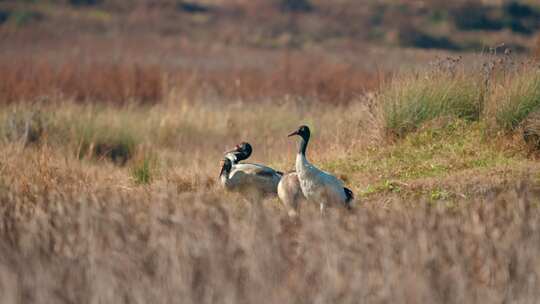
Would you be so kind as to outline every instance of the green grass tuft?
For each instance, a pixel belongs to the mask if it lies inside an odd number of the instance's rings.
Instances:
[[[145,155],[139,160],[135,162],[131,169],[131,175],[135,183],[141,185],[147,185],[151,183],[154,179],[157,171],[157,157],[153,154]]]
[[[426,73],[421,75],[402,77],[393,81],[390,86],[382,91],[382,98],[385,129],[389,135],[400,137],[418,129],[422,123],[439,117],[450,116],[472,121],[478,120],[481,112],[480,99],[482,90],[475,78],[466,74],[454,75],[450,73],[440,73]]]
[[[496,114],[497,125],[507,131],[513,130],[520,125],[522,121],[528,117],[532,113],[540,108],[540,71],[534,70],[515,77],[508,86],[499,88],[501,92],[500,96],[495,95],[501,105]]]

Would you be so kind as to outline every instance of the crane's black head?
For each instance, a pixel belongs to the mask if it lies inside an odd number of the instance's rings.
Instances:
[[[304,125],[302,125],[294,132],[288,135],[290,137],[296,135],[297,135],[303,138],[306,142],[309,140],[310,136],[310,130],[308,126]]]
[[[302,125],[294,132],[288,135],[290,137],[296,135],[300,136],[302,139],[301,143],[300,141],[299,153],[305,155],[307,147],[308,142],[310,137],[310,130],[308,126]]]
[[[245,142],[239,143],[241,144],[236,145],[234,149],[230,151],[226,152],[226,154],[230,153],[233,154],[237,162],[249,158],[252,153],[252,147],[249,143]]]
[[[219,176],[221,177],[224,173],[225,173],[229,174],[232,168],[232,163],[230,159],[226,158],[222,161],[222,166],[221,171]]]
[[[245,142],[243,142],[241,143],[235,147],[237,154],[238,152],[237,159],[240,160],[244,160],[248,158],[249,158],[252,153],[252,147],[249,143]]]

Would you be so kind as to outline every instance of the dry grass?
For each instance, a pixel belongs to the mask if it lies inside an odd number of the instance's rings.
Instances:
[[[220,97],[240,99],[244,101],[274,100],[290,96],[332,103],[347,103],[366,93],[378,89],[380,82],[384,81],[387,76],[386,74],[380,75],[349,63],[341,63],[324,57],[314,56],[307,56],[303,54],[291,55],[282,56],[274,66],[268,69],[237,69],[212,72],[202,72],[192,81],[202,83],[207,86],[202,89],[210,90]],[[204,93],[199,89],[200,95]]]
[[[28,190],[4,185],[0,197],[0,248],[0,298],[3,303],[112,302],[142,303],[153,302],[174,302],[181,298],[183,303],[293,302],[298,303],[329,302],[365,302],[450,303],[533,302],[538,296],[539,262],[538,191],[530,188],[531,182],[526,180],[503,189],[489,189],[483,198],[460,201],[458,208],[425,204],[411,209],[400,203],[385,207],[378,203],[358,208],[351,215],[334,211],[322,219],[315,208],[304,207],[301,217],[292,222],[274,201],[247,202],[215,190],[181,194],[173,187],[123,189],[93,176],[88,179],[90,188],[66,183],[45,189],[36,180]],[[35,169],[48,171],[45,163]],[[104,189],[93,189],[99,182]]]
[[[133,106],[120,108],[100,105],[67,103],[34,105],[31,111],[24,103],[5,107],[0,112],[0,129],[9,129],[11,119],[14,115],[31,116],[32,112],[38,110],[43,123],[41,146],[46,146],[70,158],[93,161],[96,155],[98,161],[102,159],[99,154],[94,153],[99,146],[125,146],[136,157],[149,151],[155,151],[164,168],[172,165],[187,170],[199,171],[201,176],[207,173],[206,169],[218,166],[223,151],[243,140],[249,141],[255,148],[255,158],[278,166],[293,159],[295,147],[292,141],[285,135],[302,123],[311,124],[316,139],[313,144],[313,152],[329,148],[331,152],[340,155],[351,149],[372,143],[380,139],[380,127],[376,112],[371,112],[369,104],[374,100],[359,100],[349,105],[338,106],[324,103],[299,102],[295,100],[283,101],[282,105],[267,103],[234,103],[194,102],[170,95],[170,100],[153,106]],[[5,141],[16,146],[18,142],[5,137]],[[339,121],[335,122],[335,117],[340,117]],[[325,158],[332,157],[327,154]]]
[[[291,102],[280,105],[271,104],[194,102],[170,95],[166,101],[152,106],[115,107],[64,103],[39,105],[40,113],[45,116],[44,135],[37,145],[27,146],[7,141],[0,149],[0,298],[4,303],[61,302],[176,302],[261,302],[424,302],[449,303],[533,301],[538,295],[538,219],[538,175],[518,146],[496,148],[502,143],[513,144],[501,137],[498,144],[483,137],[481,124],[464,121],[433,122],[400,142],[383,144],[383,129],[376,100],[361,100],[337,107],[329,104]],[[322,219],[315,206],[302,206],[300,217],[292,221],[276,199],[250,202],[222,191],[216,183],[222,150],[242,140],[250,141],[256,150],[253,159],[286,170],[292,166],[296,146],[285,135],[302,122],[313,126],[313,144],[308,153],[312,161],[341,175],[359,196],[359,207],[350,214],[333,209]],[[100,159],[80,158],[76,151],[84,133],[79,129],[89,129],[93,141],[109,133],[126,132],[137,137],[134,157],[125,168]],[[482,191],[462,192],[446,185],[482,185]],[[25,111],[22,104],[4,108],[1,117],[4,122],[14,110]],[[384,186],[371,195],[365,179]],[[440,184],[428,178],[440,178]]]
[[[6,58],[0,61],[0,102],[6,104],[25,101],[71,99],[80,102],[97,102],[123,105],[135,103],[150,104],[161,102],[168,94],[181,94],[187,98],[211,97],[222,100],[239,99],[249,101],[273,100],[289,96],[333,103],[345,103],[377,88],[386,75],[378,75],[351,64],[334,62],[330,59],[316,56],[283,55],[274,66],[257,68],[229,67],[222,69],[199,69],[192,67],[165,68],[161,65],[140,64],[135,62],[102,62],[73,60],[64,60],[59,64],[52,61],[42,61]]]
[[[79,101],[105,101],[118,104],[125,104],[129,102],[139,102],[144,103],[155,102],[161,99],[163,95],[163,79],[164,73],[157,66],[141,66],[134,64],[123,64],[119,63],[107,64],[94,62],[90,63],[78,62],[63,62],[59,64],[54,64],[50,62],[43,62],[11,59],[0,62],[1,77],[0,84],[0,100],[4,103],[9,103],[23,101],[33,101],[37,99],[73,99]]]
[[[356,60],[337,60],[344,53],[318,52],[315,56],[304,51],[253,55],[245,49],[231,51],[230,58],[217,45],[215,56],[189,57],[191,51],[164,47],[166,38],[151,57],[139,58],[122,46],[110,52],[101,50],[113,45],[89,38],[87,54],[63,58],[65,52],[28,60],[13,46],[0,54],[0,301],[4,303],[427,303],[534,302],[539,295],[539,167],[518,136],[493,133],[487,118],[493,119],[505,83],[515,81],[508,69],[493,74],[466,70],[455,73],[454,66],[421,77],[408,73],[374,94],[387,77],[387,70],[376,71],[358,63],[372,60],[372,55],[361,53]],[[314,135],[308,151],[309,160],[342,178],[358,197],[358,207],[351,214],[332,209],[324,218],[310,205],[301,206],[300,217],[292,221],[277,199],[254,202],[226,193],[216,183],[223,151],[241,141],[250,141],[255,150],[251,159],[285,171],[293,168],[296,143],[285,136],[301,124],[309,124]],[[389,132],[383,104],[393,102],[402,121],[396,124],[402,137],[392,141],[385,136]],[[155,46],[143,37],[138,44],[144,53]],[[22,36],[21,53],[35,50],[25,44],[31,39]],[[429,111],[421,117],[413,110],[426,107]],[[233,58],[251,64],[225,62]],[[187,56],[172,64],[178,53]],[[110,54],[121,53],[123,60]]]

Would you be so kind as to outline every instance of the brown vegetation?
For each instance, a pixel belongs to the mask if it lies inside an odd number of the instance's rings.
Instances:
[[[351,64],[333,63],[317,57],[306,58],[285,55],[273,68],[236,68],[232,67],[222,70],[186,68],[165,68],[158,65],[145,65],[129,62],[101,62],[67,61],[57,64],[48,61],[3,59],[0,63],[0,102],[6,104],[15,102],[65,99],[81,102],[97,102],[124,105],[130,103],[157,103],[162,101],[165,96],[174,92],[190,98],[205,96],[212,96],[229,100],[257,101],[280,98],[288,96],[306,98],[334,103],[347,102],[365,93],[376,89],[385,76],[365,71]]]
[[[79,101],[107,101],[113,103],[124,104],[128,102],[155,102],[163,97],[163,74],[159,67],[142,67],[135,64],[112,64],[76,62],[62,62],[59,66],[48,62],[41,62],[34,60],[3,60],[0,64],[1,75],[0,84],[0,100],[4,103],[9,103],[21,101],[33,101],[41,99],[56,99],[61,98]]]
[[[469,1],[444,2],[298,1],[164,1],[72,0],[68,1],[0,1],[0,302],[5,303],[185,303],[358,303],[509,303],[535,302],[540,292],[539,173],[538,154],[540,86],[538,63],[509,51],[530,47],[531,34],[512,34],[504,47],[486,48],[482,56],[393,48],[402,42],[413,48],[450,47],[461,50],[471,38],[473,46],[492,45],[520,25],[533,29],[536,21],[525,6],[502,6]],[[320,167],[341,177],[356,194],[357,201],[352,213],[333,208],[322,217],[315,206],[303,204],[294,220],[276,198],[252,201],[223,191],[216,180],[224,150],[243,140],[254,146],[253,162],[263,163],[285,172],[293,168],[297,142],[285,136],[301,124],[308,124],[314,133],[307,157]],[[483,23],[471,23],[458,12],[473,7]],[[520,23],[504,14],[530,16]],[[509,31],[485,31],[489,24]],[[441,57],[428,67],[416,64]]]
[[[172,93],[156,105],[118,107],[65,101],[38,104],[43,133],[35,145],[24,145],[6,138],[0,154],[0,299],[5,302],[175,302],[289,302],[408,302],[467,303],[471,302],[528,301],[538,296],[538,230],[538,167],[517,141],[504,135],[491,137],[482,121],[461,119],[459,115],[434,116],[396,142],[385,142],[380,95],[338,105],[321,102],[301,103],[289,100],[282,103],[219,103],[204,99],[177,98]],[[313,126],[313,145],[309,151],[309,159],[345,179],[357,194],[357,205],[351,214],[335,208],[322,218],[314,205],[301,205],[299,218],[292,220],[276,198],[256,202],[223,192],[215,182],[224,148],[245,139],[255,146],[254,160],[285,170],[293,165],[295,146],[285,135],[302,121]],[[124,167],[89,155],[101,144],[125,146],[131,154]],[[429,87],[434,96],[459,90],[450,80],[469,76],[446,74],[446,84]],[[14,113],[25,113],[24,102],[5,107],[0,117],[5,131]],[[425,83],[409,81],[409,89],[422,91]],[[393,82],[383,89],[403,90],[403,82]],[[524,90],[524,100],[535,100],[534,91]],[[469,99],[469,94],[458,94],[459,100]],[[407,105],[406,93],[399,100]],[[427,96],[423,102],[435,102]]]
[[[63,187],[41,188],[45,184],[32,183],[28,189],[2,186],[0,211],[0,298],[4,303],[83,302],[155,302],[212,303],[293,302],[297,303],[330,302],[378,302],[485,303],[534,301],[538,296],[539,230],[538,191],[530,188],[530,181],[507,185],[504,189],[490,188],[482,199],[464,200],[453,207],[422,204],[412,208],[400,201],[384,208],[379,204],[358,207],[352,214],[330,213],[322,219],[315,208],[304,207],[302,217],[291,221],[283,210],[276,209],[274,201],[250,202],[216,193],[178,194],[174,187],[151,191],[140,189],[122,189],[112,185],[102,190]]]
[[[540,11],[534,1],[485,1],[475,0],[446,2],[437,0],[418,2],[404,1],[392,2],[343,0],[337,3],[320,0],[271,0],[249,1],[228,0],[212,1],[175,1],[171,0],[147,1],[104,0],[100,1],[1,1],[0,6],[0,37],[29,28],[39,31],[47,36],[76,36],[81,33],[99,36],[103,34],[141,37],[150,33],[162,37],[172,37],[206,45],[243,46],[274,49],[299,48],[309,49],[314,45],[332,48],[337,42],[349,45],[363,45],[367,44],[400,46],[431,49],[468,50],[480,51],[484,47],[505,41],[521,51],[533,49],[534,36],[540,29],[539,17]]]

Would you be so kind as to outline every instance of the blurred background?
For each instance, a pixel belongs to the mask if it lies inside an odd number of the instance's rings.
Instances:
[[[466,58],[482,53],[510,50],[517,55],[540,55],[540,4],[536,1],[471,0],[446,1],[296,0],[39,0],[0,1],[0,102],[5,103],[61,96],[78,101],[96,101],[122,103],[133,100],[145,103],[159,102],[174,87],[176,95],[188,98],[201,97],[206,100],[231,100],[256,101],[281,99],[285,96],[296,96],[336,103],[349,101],[375,89],[394,71],[441,57],[460,55]]]

